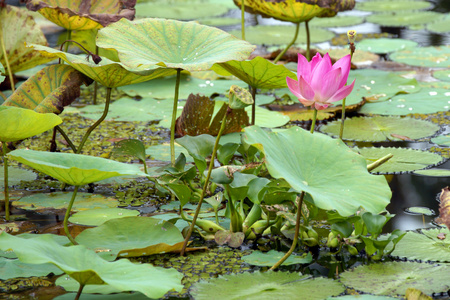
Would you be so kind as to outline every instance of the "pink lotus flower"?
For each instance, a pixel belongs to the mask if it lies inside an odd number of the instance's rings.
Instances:
[[[314,105],[316,109],[321,110],[326,108],[334,102],[341,100],[347,97],[353,89],[355,81],[350,85],[345,85],[347,81],[351,65],[351,56],[347,55],[340,59],[333,65],[327,52],[323,58],[318,52],[309,63],[303,55],[298,54],[298,65],[297,72],[298,82],[288,77],[286,78],[289,89],[298,99],[303,105],[308,106]]]

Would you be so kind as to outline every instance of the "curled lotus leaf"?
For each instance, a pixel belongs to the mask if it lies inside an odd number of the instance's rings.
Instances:
[[[42,45],[47,45],[47,41],[43,33],[36,24],[32,16],[26,11],[13,6],[8,5],[5,7],[0,9],[0,34],[3,38],[10,68],[12,73],[15,73],[20,71],[29,69],[36,66],[50,61],[50,59],[42,57],[40,54],[26,47],[24,43],[25,41]],[[0,51],[0,63],[6,67],[5,59],[3,51]]]
[[[43,1],[35,0],[27,0],[27,8],[32,11],[37,11],[49,20],[60,26],[69,30],[85,30],[102,28],[123,18],[133,20],[135,15],[135,8],[136,0],[109,0],[105,1],[95,0],[88,1],[84,0],[47,0]]]
[[[121,62],[129,68],[153,68],[157,65],[163,67],[183,69],[189,71],[200,71],[207,70],[215,63],[223,62],[231,60],[246,60],[255,47],[249,43],[239,39],[219,29],[192,22],[184,22],[173,20],[147,18],[134,21],[123,19],[99,31],[97,38],[97,46],[104,48],[112,48],[117,50]]]
[[[2,105],[7,106],[14,106],[33,110],[40,113],[54,113],[58,114],[62,112],[64,107],[71,104],[76,98],[80,96],[80,86],[84,83],[89,85],[92,81],[72,67],[68,65],[61,65],[59,64],[46,67],[31,77],[18,88]]]

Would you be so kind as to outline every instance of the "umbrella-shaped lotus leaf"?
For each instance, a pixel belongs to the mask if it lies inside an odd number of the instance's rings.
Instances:
[[[27,109],[12,107],[0,106],[0,141],[5,142],[9,142],[21,140],[44,132],[63,122],[60,117],[52,113],[47,113],[43,114]]]
[[[7,5],[5,8],[0,8],[0,35],[3,39],[11,73],[15,73],[20,71],[29,69],[37,65],[50,61],[50,59],[43,57],[33,50],[26,47],[24,43],[25,41],[42,45],[47,45],[47,41],[43,33],[36,24],[32,16],[27,11],[18,9],[20,8]],[[0,62],[6,67],[5,59],[3,51],[0,51]]]
[[[361,206],[368,211],[377,214],[384,210],[389,203],[391,195],[391,191],[384,176],[372,175],[368,173],[365,159],[348,148],[342,141],[333,139],[320,133],[312,134],[300,128],[295,127],[275,133],[268,133],[256,126],[245,128],[245,141],[250,144],[259,144],[263,149],[265,155],[267,168],[271,175],[276,178],[283,178],[298,192],[303,191],[311,195],[316,206],[325,210],[335,209],[341,216],[348,216],[355,213]]]
[[[27,8],[32,11],[37,11],[49,20],[60,26],[69,30],[85,30],[102,28],[123,18],[133,20],[135,15],[135,8],[136,0],[109,0],[105,1],[95,0],[88,1],[84,0],[46,0],[42,1],[36,0],[27,0]]]
[[[9,250],[13,250],[20,260],[25,263],[38,264],[51,263],[59,268],[82,285],[99,284],[107,284],[120,291],[138,291],[153,299],[161,298],[170,290],[182,291],[181,280],[183,275],[174,269],[166,269],[158,267],[154,267],[150,264],[136,264],[124,259],[113,262],[109,262],[103,259],[94,252],[81,245],[77,246],[66,247],[59,245],[50,235],[36,235],[36,237],[28,239],[10,235],[4,232],[0,236],[0,249],[4,251]]]
[[[76,98],[80,96],[80,87],[83,83],[89,85],[92,81],[79,72],[71,66],[58,64],[46,67],[31,77],[16,90],[3,104],[6,106],[15,106],[30,109],[42,113],[54,113],[58,114],[62,112],[64,107],[71,104]]]
[[[10,158],[29,166],[41,172],[51,176],[65,183],[76,186],[83,185],[117,176],[126,175],[147,176],[147,174],[141,171],[138,165],[133,165],[102,158],[78,154],[49,152],[19,149],[13,151],[8,154]]]
[[[170,68],[181,69],[189,71],[200,71],[209,69],[214,63],[232,60],[246,60],[255,47],[249,43],[239,39],[219,29],[192,22],[184,22],[173,20],[147,18],[134,21],[123,19],[99,31],[97,38],[97,46],[104,48],[112,48],[117,50],[122,63],[132,69],[140,67],[151,68],[157,65]]]
[[[84,56],[76,55],[53,49],[48,47],[36,45],[31,45],[43,55],[55,58],[57,57],[63,60],[80,72],[103,85],[111,88],[138,83],[143,82],[160,77],[173,75],[177,72],[173,69],[169,69],[155,66],[143,71],[142,68],[131,69],[127,70],[122,63],[112,61],[107,58],[103,57],[101,61],[97,64],[92,61],[92,59],[86,60]]]

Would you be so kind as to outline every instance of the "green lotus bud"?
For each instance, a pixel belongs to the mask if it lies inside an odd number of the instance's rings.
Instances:
[[[313,238],[306,238],[302,240],[303,243],[310,247],[312,247],[318,245],[318,243],[317,239]]]
[[[337,248],[339,245],[339,240],[336,238],[334,238],[328,241],[327,242],[327,246],[331,248]]]
[[[351,245],[346,245],[347,249],[351,255],[358,255],[359,253],[356,247],[355,247]]]
[[[229,107],[232,109],[241,109],[245,108],[245,107],[253,104],[253,99],[251,93],[247,90],[238,86],[234,85],[233,84],[230,88],[229,95]]]
[[[319,239],[319,236],[317,232],[313,229],[309,229],[308,232],[308,236],[317,240]]]

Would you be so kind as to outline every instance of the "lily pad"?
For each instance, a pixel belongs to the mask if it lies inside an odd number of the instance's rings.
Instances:
[[[448,33],[450,30],[450,17],[447,13],[444,17],[427,24],[426,27],[427,30],[432,32],[439,33],[443,33],[441,34]]]
[[[69,219],[70,223],[79,224],[93,226],[98,226],[109,220],[131,216],[137,216],[140,214],[139,211],[135,210],[119,208],[113,208],[91,209],[83,211],[77,213],[72,215]],[[77,198],[77,202],[74,203],[76,204],[79,202],[80,198]]]
[[[414,215],[419,215],[434,216],[435,214],[435,212],[431,209],[426,207],[414,206],[413,207],[409,207],[405,209],[405,212]]]
[[[107,159],[79,154],[48,152],[29,150],[18,149],[13,151],[8,154],[10,158],[32,167],[39,171],[51,176],[65,183],[72,185],[82,185],[121,175],[130,175],[147,176],[147,174],[141,171],[138,165],[122,163]]]
[[[426,9],[431,7],[432,5],[430,2],[418,0],[398,0],[394,1],[386,0],[372,0],[368,2],[358,2],[356,5],[356,9],[364,11],[377,12],[386,12],[390,11],[395,12],[401,11],[414,10]]]
[[[440,126],[431,122],[417,119],[409,118],[376,116],[374,117],[363,117],[347,118],[344,123],[344,133],[343,138],[347,140],[358,141],[378,142],[389,141],[398,141],[407,140],[407,141],[419,139],[434,135],[440,128]],[[340,132],[341,120],[334,121],[320,127],[320,131],[334,137],[338,137]]]
[[[430,20],[442,18],[443,14],[431,11],[402,11],[401,13],[395,12],[380,13],[376,14],[370,15],[366,17],[366,21],[384,26],[395,27],[399,27],[417,25],[421,25],[426,24],[430,22]],[[391,1],[390,3],[396,3]],[[414,10],[415,8],[413,4]]]
[[[276,132],[268,133],[256,126],[245,128],[244,141],[249,144],[256,144],[264,151],[267,169],[274,178],[284,178],[297,192],[304,191],[311,195],[316,206],[324,210],[335,209],[341,216],[347,216],[356,212],[361,206],[373,213],[380,213],[390,201],[391,192],[384,177],[368,174],[367,165],[364,158],[351,152],[344,143],[319,133],[312,134],[300,128],[296,127]]]
[[[449,146],[450,148],[450,135],[441,135],[441,136],[431,139],[432,142],[439,145],[444,146]]]
[[[396,297],[379,296],[367,294],[357,294],[355,295],[347,295],[335,297],[330,297],[325,300],[390,300],[399,299]]]
[[[397,244],[395,249],[392,253],[393,256],[403,257],[412,260],[418,259],[419,260],[445,262],[450,262],[450,231],[446,228],[440,229],[436,228],[434,229],[422,229],[416,232],[412,231],[407,232],[401,241]]]
[[[309,23],[310,26],[315,27],[323,27],[327,28],[334,27],[344,27],[355,26],[360,24],[363,23],[364,19],[363,17],[349,15],[341,16],[338,15],[332,18],[316,18],[312,19]],[[358,49],[359,47],[359,42],[358,44]]]
[[[225,17],[212,17],[210,18],[202,18],[197,20],[199,23],[204,25],[218,27],[223,26],[227,26],[236,25],[241,23],[241,20],[237,18]]]
[[[22,169],[15,167],[8,166],[8,185],[11,186],[18,184],[22,181],[32,181],[36,179],[37,175],[33,172],[29,170]],[[3,165],[0,169],[0,187],[4,187],[4,170]]]
[[[433,177],[450,177],[450,170],[446,169],[440,169],[434,168],[436,169],[431,169],[421,170],[415,171],[414,174]]]
[[[83,298],[93,295],[87,295],[92,293],[101,294],[107,296],[113,296],[108,294],[116,293],[120,293],[122,291],[118,289],[106,284],[102,284],[98,285],[88,285],[84,287],[83,292]],[[60,286],[68,292],[77,292],[79,288],[79,283],[68,275],[65,275],[60,277],[55,281],[55,285]],[[73,299],[73,295],[67,294],[72,296],[71,300]],[[100,296],[99,294],[95,296]],[[127,297],[123,299],[128,299]],[[121,295],[123,297],[125,296]]]
[[[398,51],[417,47],[418,43],[416,42],[404,39],[382,38],[376,38],[374,39],[364,39],[357,44],[358,51],[361,50],[367,51],[375,53],[379,53],[383,54]]]
[[[182,274],[173,269],[167,269],[155,267],[149,264],[135,264],[125,259],[123,259],[113,262],[108,262],[103,259],[94,252],[81,245],[69,247],[65,247],[61,246],[47,236],[38,235],[32,239],[25,239],[2,233],[0,236],[0,250],[13,249],[21,261],[25,263],[37,264],[50,263],[55,265],[82,285],[97,284],[108,284],[122,291],[138,291],[151,298],[159,298],[169,291],[174,289],[180,292],[183,287],[181,283]]]
[[[307,295],[310,300],[320,299],[342,293],[345,289],[340,283],[331,279],[321,277],[313,278],[308,275],[302,275],[298,273],[280,272],[270,272],[262,273],[258,272],[252,273],[248,273],[235,274],[222,276],[205,281],[196,282],[191,289],[192,296],[197,300],[215,299],[216,300],[239,299],[253,300],[264,299],[296,299],[300,295]]]
[[[429,295],[435,293],[446,292],[450,287],[450,283],[448,279],[449,265],[443,265],[426,264],[409,262],[389,262],[387,263],[379,263],[367,265],[363,265],[340,274],[341,282],[348,286],[357,290],[378,295],[403,296],[407,288],[413,287],[420,290]]]
[[[162,1],[138,3],[136,6],[137,14],[136,12],[137,17],[146,18],[153,17],[182,20],[192,20],[207,17],[217,16],[225,14],[228,10],[227,6],[217,3],[210,3],[203,1],[189,0],[191,1],[177,1],[173,3]]]
[[[440,155],[435,153],[407,148],[398,148],[388,147],[386,148],[382,147],[378,148],[372,147],[363,148],[355,149],[358,152],[366,159],[368,164],[372,163],[381,158],[389,154],[393,154],[393,157],[385,163],[371,171],[374,173],[383,174],[392,174],[408,172],[427,168],[439,164],[443,159]]]
[[[51,273],[58,275],[63,273],[60,269],[55,266],[51,264],[41,264],[37,265],[24,263],[17,259],[8,259],[0,256],[0,279],[3,280],[19,277],[45,276]]]
[[[172,223],[157,219],[142,217],[123,217],[125,218],[112,219],[95,228],[90,228],[85,230],[76,237],[76,241],[80,244],[92,249],[108,249],[111,253],[121,257],[149,256],[153,254],[164,253],[181,250],[184,240],[182,234]]]
[[[275,250],[271,250],[266,253],[259,251],[254,251],[249,255],[242,256],[242,260],[249,264],[253,265],[262,266],[272,266],[280,260],[285,254],[284,252],[280,252]],[[302,255],[291,255],[288,259],[284,261],[282,265],[305,264],[312,263],[312,256],[309,252]]]
[[[169,162],[170,160],[170,145],[167,143],[164,143],[152,146],[146,148],[146,155],[150,155],[150,158],[156,160]],[[185,156],[187,162],[192,162],[194,161],[185,148],[176,143],[175,144],[175,156],[178,157],[182,152]]]
[[[443,81],[447,81],[450,82],[450,70],[438,70],[433,72],[433,77]]]
[[[431,88],[422,88],[419,92],[411,94],[405,94],[394,96],[390,100],[376,103],[367,103],[361,108],[359,112],[365,114],[394,115],[406,115],[415,113],[424,114],[430,114],[442,111],[448,111],[450,107],[450,93],[447,89]]]
[[[255,124],[261,127],[272,128],[279,127],[284,125],[288,123],[290,120],[289,116],[283,115],[282,113],[275,111],[271,111],[267,109],[263,108],[259,106],[256,106],[255,111]],[[250,116],[251,113],[251,107],[246,107],[245,109]]]
[[[12,205],[28,210],[46,210],[50,208],[53,209],[66,209],[69,202],[72,196],[72,192],[55,192],[53,193],[44,193],[34,194],[23,197],[19,200],[13,201]],[[74,204],[72,210],[77,211],[110,208],[114,208],[119,205],[119,201],[113,198],[91,193],[77,193],[77,200]]]
[[[295,33],[295,26],[285,26],[281,25],[277,26],[265,26],[257,25],[259,26],[246,27],[245,34],[246,40],[255,45],[285,45],[290,43]],[[327,29],[311,27],[310,30],[311,43],[321,43],[332,39],[335,34]],[[296,44],[303,44],[307,43],[305,35],[299,35]],[[233,30],[229,33],[241,39],[241,30]],[[300,33],[305,31],[304,25],[300,25]]]
[[[397,62],[406,64],[414,66],[429,67],[446,68],[450,67],[450,46],[438,46],[436,47],[417,47],[413,49],[395,52],[390,55],[390,59]]]
[[[255,47],[247,42],[236,38],[229,34],[218,29],[192,22],[183,22],[174,20],[156,19],[148,18],[134,21],[123,19],[100,30],[97,37],[97,46],[104,48],[112,48],[118,51],[121,62],[131,69],[140,67],[145,68],[152,68],[156,65],[171,68],[178,68],[190,71],[200,71],[209,69],[213,64],[234,59],[243,60],[248,57]]]

